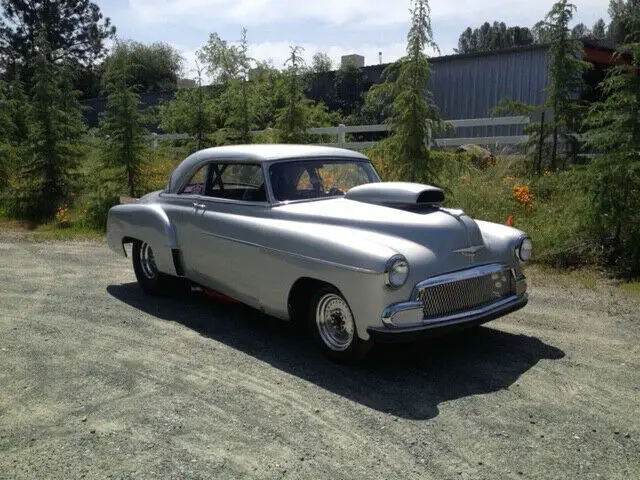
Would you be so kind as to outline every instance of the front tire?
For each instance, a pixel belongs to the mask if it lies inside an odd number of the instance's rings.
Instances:
[[[135,274],[138,284],[145,293],[152,295],[160,295],[166,293],[166,289],[168,281],[168,276],[160,272],[156,265],[153,251],[148,243],[139,241],[134,241],[132,251],[132,261]]]
[[[347,302],[337,289],[327,286],[319,289],[314,295],[310,304],[308,326],[316,343],[324,355],[334,361],[341,363],[354,363],[363,358],[370,350],[373,345],[371,340],[365,341],[359,338],[353,314]]]

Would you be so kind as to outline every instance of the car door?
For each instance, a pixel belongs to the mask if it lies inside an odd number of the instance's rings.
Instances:
[[[262,168],[260,164],[230,162],[211,162],[205,166],[204,191],[189,195],[192,199],[190,212],[185,216],[182,228],[184,244],[183,257],[187,276],[202,284],[256,307],[260,308],[260,282],[254,272],[260,266],[262,255],[260,248],[264,243],[263,225],[270,217],[271,209],[266,197]]]

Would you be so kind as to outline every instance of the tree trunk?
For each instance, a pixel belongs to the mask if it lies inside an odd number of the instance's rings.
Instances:
[[[556,170],[557,153],[558,133],[558,127],[559,126],[555,125],[553,131],[553,140],[552,151],[551,166],[553,170]]]

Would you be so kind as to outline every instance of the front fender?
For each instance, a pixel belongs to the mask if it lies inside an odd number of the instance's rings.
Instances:
[[[124,245],[128,239],[144,241],[150,245],[154,253],[154,258],[159,271],[176,276],[175,266],[173,261],[172,250],[178,248],[177,237],[175,229],[167,215],[160,205],[154,204],[135,203],[115,206],[109,210],[107,225],[107,241],[110,248],[121,256],[126,256]]]

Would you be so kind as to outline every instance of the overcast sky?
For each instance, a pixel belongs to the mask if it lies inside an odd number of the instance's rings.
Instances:
[[[193,77],[192,67],[195,53],[208,39],[209,33],[216,32],[225,40],[234,41],[240,38],[240,31],[243,26],[247,28],[251,57],[263,60],[271,59],[276,67],[280,67],[288,55],[290,45],[302,45],[307,61],[317,51],[325,51],[337,64],[343,54],[357,53],[365,56],[365,64],[378,64],[378,52],[382,52],[383,63],[392,62],[404,54],[409,21],[409,0],[95,0],[99,5],[104,15],[110,17],[118,30],[118,37],[148,43],[159,41],[167,42],[181,51],[186,60],[185,77]],[[430,0],[434,37],[443,55],[453,53],[459,34],[468,26],[477,26],[486,21],[503,21],[509,26],[517,25],[530,27],[543,17],[553,4],[552,0]],[[575,0],[578,10],[573,23],[582,22],[590,26],[600,17],[608,21],[607,10],[608,0]]]

